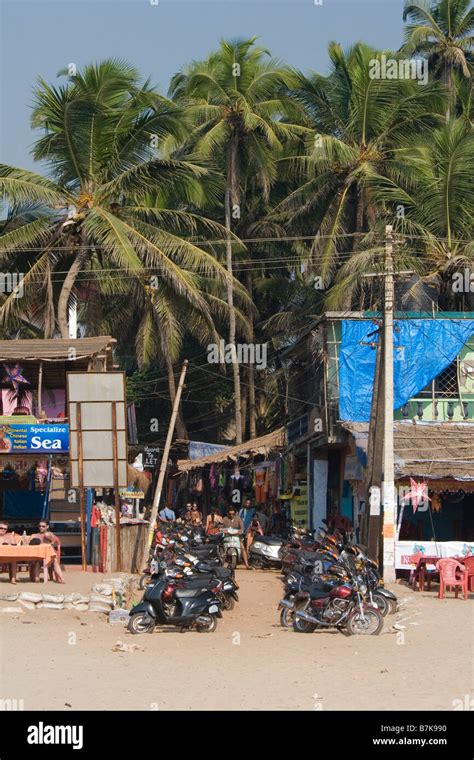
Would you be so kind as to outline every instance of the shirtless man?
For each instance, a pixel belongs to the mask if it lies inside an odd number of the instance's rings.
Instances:
[[[51,544],[56,550],[59,547],[60,541],[49,529],[49,523],[45,520],[41,520],[39,524],[39,533],[32,534],[30,537],[30,543],[34,538],[36,544],[38,542]],[[63,576],[60,564],[56,555],[53,561],[53,571],[57,578],[59,583],[63,584],[65,582]],[[40,562],[36,561],[31,564],[31,579],[35,582],[39,582]]]
[[[18,543],[20,537],[13,532],[9,530],[8,523],[2,521],[0,524],[0,544],[4,544],[16,546]],[[17,563],[16,561],[12,561],[8,563],[9,565],[9,577],[11,583],[16,584]]]

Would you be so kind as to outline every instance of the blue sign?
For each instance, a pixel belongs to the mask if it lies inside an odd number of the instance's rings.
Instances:
[[[69,449],[69,424],[0,424],[0,454],[17,453],[52,453],[67,453]]]

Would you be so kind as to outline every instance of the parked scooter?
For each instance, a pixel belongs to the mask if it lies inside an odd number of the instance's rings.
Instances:
[[[241,545],[240,530],[232,528],[227,528],[222,531],[224,537],[223,540],[223,555],[224,561],[227,565],[229,567],[235,570],[241,557]]]
[[[249,564],[257,568],[270,568],[281,569],[282,563],[282,550],[285,543],[282,538],[273,536],[258,535],[251,544],[249,551]]]
[[[164,577],[146,588],[142,601],[131,610],[128,626],[128,630],[133,634],[152,633],[157,625],[171,625],[179,627],[183,630],[194,628],[199,632],[214,632],[217,626],[217,618],[223,616],[220,609],[221,603],[216,593],[221,590],[222,584],[216,578],[209,581],[198,579],[198,584],[191,584],[181,583],[177,580]]]

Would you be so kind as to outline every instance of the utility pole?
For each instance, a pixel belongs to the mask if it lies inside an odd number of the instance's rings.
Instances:
[[[383,573],[385,581],[391,582],[395,581],[395,510],[394,459],[394,416],[393,412],[394,402],[393,373],[393,328],[394,294],[393,241],[393,229],[391,225],[387,225],[385,229],[385,266],[384,289],[383,357],[384,426],[383,451],[382,489],[383,513]]]
[[[183,362],[181,373],[172,411],[170,422],[159,471],[150,518],[148,537],[145,547],[142,560],[142,567],[146,566],[148,559],[150,548],[152,544],[157,516],[162,493],[168,458],[176,421],[188,363],[188,359]]]

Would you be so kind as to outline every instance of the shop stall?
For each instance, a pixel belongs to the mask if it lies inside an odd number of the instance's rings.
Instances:
[[[168,490],[168,495],[175,498],[169,503],[180,513],[187,500],[196,501],[204,517],[214,508],[224,514],[231,505],[238,511],[244,504],[246,499],[251,498],[255,506],[266,512],[269,519],[278,522],[286,503],[280,498],[284,491],[282,479],[283,472],[281,455],[285,441],[284,427],[266,435],[235,446],[226,447],[214,453],[194,459],[178,460],[175,474],[168,479],[169,484],[177,483],[174,493],[172,485]]]

